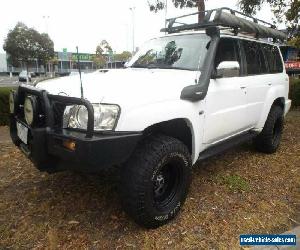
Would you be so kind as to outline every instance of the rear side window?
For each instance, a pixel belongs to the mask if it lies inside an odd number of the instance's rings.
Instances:
[[[268,72],[267,66],[265,60],[260,44],[255,42],[248,41],[242,40],[242,45],[244,49],[245,55],[247,74],[250,75],[263,74],[267,74]]]
[[[276,46],[274,46],[267,44],[262,44],[262,47],[268,64],[269,72],[272,73],[280,73],[283,71],[283,67],[282,60],[280,55],[279,50]]]

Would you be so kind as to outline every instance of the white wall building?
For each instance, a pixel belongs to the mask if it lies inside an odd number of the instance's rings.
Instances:
[[[6,53],[0,53],[0,72],[7,72],[7,62]]]

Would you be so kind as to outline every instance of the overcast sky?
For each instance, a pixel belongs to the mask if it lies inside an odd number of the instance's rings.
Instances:
[[[1,2],[0,29],[0,53],[3,53],[3,42],[9,30],[13,28],[19,20],[24,23],[29,27],[33,27],[40,32],[48,32],[54,43],[56,51],[60,51],[64,48],[71,52],[76,50],[74,49],[78,44],[80,52],[94,53],[96,46],[102,39],[106,39],[111,45],[115,51],[120,52],[124,50],[132,51],[132,13],[128,8],[135,7],[134,13],[135,43],[137,47],[146,40],[156,36],[160,35],[159,30],[164,26],[165,12],[153,13],[149,11],[147,0],[104,0],[64,1],[53,0],[49,1],[35,0],[6,0]],[[207,0],[206,5],[207,9],[226,6],[231,8],[238,9],[237,0]],[[167,17],[171,17],[196,11],[196,9],[177,9],[173,7],[171,0],[168,0],[168,10]],[[269,7],[266,4],[261,11],[256,16],[267,21],[271,21],[273,16]]]

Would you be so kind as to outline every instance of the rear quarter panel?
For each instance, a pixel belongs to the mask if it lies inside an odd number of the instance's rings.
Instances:
[[[266,98],[260,118],[258,123],[255,128],[256,129],[260,131],[263,128],[269,113],[272,105],[277,98],[282,98],[286,101],[288,100],[289,84],[289,80],[288,76],[285,71],[283,73],[275,74],[273,79],[272,85],[269,90],[267,94]]]

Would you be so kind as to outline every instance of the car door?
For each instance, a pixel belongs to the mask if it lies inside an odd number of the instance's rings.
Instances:
[[[262,112],[268,91],[273,81],[273,75],[269,73],[268,65],[263,50],[265,45],[254,41],[240,40],[241,47],[244,55],[245,73],[244,77],[243,82],[247,90],[247,115],[246,119],[250,127],[255,127],[259,120]]]
[[[205,117],[203,137],[203,143],[208,144],[220,141],[224,139],[239,133],[247,129],[249,124],[245,121],[247,114],[246,90],[244,83],[241,79],[243,77],[224,77],[217,79],[211,79],[207,95],[205,99]],[[241,65],[241,55],[238,40],[231,38],[221,38],[217,51],[215,61],[215,69],[222,61],[237,61]],[[240,75],[243,73],[240,70]]]

